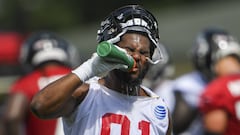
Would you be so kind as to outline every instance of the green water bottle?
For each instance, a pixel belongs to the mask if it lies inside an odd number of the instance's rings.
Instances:
[[[102,57],[103,58],[108,61],[114,62],[118,62],[122,64],[124,64],[128,66],[128,70],[130,70],[134,67],[135,61],[132,57],[116,47],[116,45],[114,45],[105,41],[104,41],[100,43],[99,44],[97,47],[97,52],[98,56]]]

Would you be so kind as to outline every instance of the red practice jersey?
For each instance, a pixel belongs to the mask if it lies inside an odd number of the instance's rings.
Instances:
[[[48,68],[43,71],[37,70],[23,77],[16,81],[16,82],[12,87],[10,91],[12,93],[21,92],[25,94],[27,97],[30,105],[30,103],[34,95],[41,89],[51,82],[57,79],[70,72],[71,71],[69,68],[63,67],[51,67],[49,68]],[[43,120],[36,117],[29,109],[28,114],[25,119],[26,135],[54,135],[55,133],[57,120]]]
[[[236,75],[232,75],[219,78],[211,82],[206,88],[201,98],[200,107],[201,110],[203,114],[215,109],[222,109],[226,111],[229,117],[228,118],[227,128],[225,134],[223,135],[238,135],[240,132],[240,74]]]

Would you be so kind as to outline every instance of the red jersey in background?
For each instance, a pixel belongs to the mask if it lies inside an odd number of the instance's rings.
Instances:
[[[23,77],[16,81],[16,82],[12,87],[10,91],[12,93],[20,92],[24,93],[27,97],[29,102],[29,104],[33,97],[40,89],[44,87],[51,82],[57,79],[70,72],[72,70],[64,66],[60,67],[55,66],[55,67],[46,68],[44,71],[36,70],[29,74]],[[28,108],[28,114],[30,114],[26,116],[26,121],[25,125],[26,129],[26,135],[54,135],[55,133],[56,128],[57,120],[53,119],[54,120],[45,120],[37,118]]]
[[[206,88],[201,98],[200,107],[200,109],[203,114],[215,109],[221,109],[225,110],[229,117],[226,131],[223,135],[238,135],[240,132],[240,74],[236,74],[238,75],[232,75],[219,78],[211,82]]]

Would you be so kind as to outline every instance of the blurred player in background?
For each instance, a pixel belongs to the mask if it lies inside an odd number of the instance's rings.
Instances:
[[[197,36],[196,43],[193,47],[192,52],[192,58],[194,66],[196,70],[190,73],[185,74],[176,79],[173,85],[173,91],[174,89],[176,103],[173,114],[173,129],[175,134],[203,135],[203,128],[202,121],[199,111],[198,107],[200,99],[200,96],[204,90],[205,86],[214,78],[218,76],[223,76],[227,74],[231,74],[239,71],[239,62],[236,58],[231,56],[240,57],[240,52],[239,43],[234,39],[232,35],[225,30],[214,28],[209,28],[204,30]]]
[[[48,31],[42,31],[40,32],[36,32],[31,34],[22,45],[20,56],[20,61],[23,66],[26,70],[27,74],[19,78],[12,86],[10,92],[13,96],[21,93],[25,98],[22,96],[15,96],[16,98],[12,99],[7,109],[7,122],[8,134],[13,135],[21,134],[22,135],[58,135],[63,134],[63,131],[59,132],[57,125],[57,119],[47,120],[42,120],[38,118],[31,112],[29,108],[29,104],[36,93],[48,84],[68,73],[71,72],[71,67],[73,67],[73,63],[80,63],[79,57],[76,51],[76,48],[60,37],[56,34]]]
[[[15,68],[19,66],[19,64],[18,59],[20,47],[24,39],[25,35],[24,33],[18,31],[12,30],[0,30],[0,135],[7,135],[6,130],[5,121],[6,117],[5,112],[9,102],[8,101],[12,98],[8,93],[9,85],[11,85],[12,81],[21,74],[21,68]]]

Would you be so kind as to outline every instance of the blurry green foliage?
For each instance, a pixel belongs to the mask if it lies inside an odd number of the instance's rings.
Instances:
[[[86,0],[0,0],[0,30],[8,29],[7,30],[11,29],[21,31],[30,31],[38,29],[50,29],[55,30],[73,28],[79,25],[82,25],[92,23],[96,21],[100,21],[104,17],[111,11],[114,9],[127,4],[138,4],[142,5],[147,8],[164,8],[175,5],[200,2],[208,1],[206,0],[151,0],[153,1],[145,0]]]

